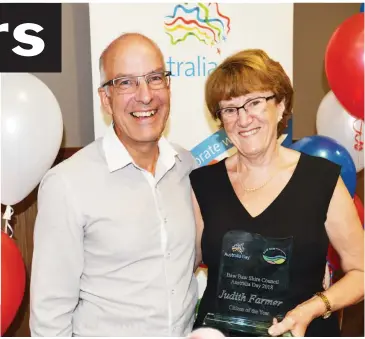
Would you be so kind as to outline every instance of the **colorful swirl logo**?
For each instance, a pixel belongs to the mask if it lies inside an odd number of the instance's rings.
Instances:
[[[238,244],[238,243],[232,246],[232,252],[239,252],[241,255],[244,251],[244,244]]]
[[[263,254],[263,259],[270,264],[274,264],[278,265],[279,264],[283,264],[286,260],[286,256],[285,252],[280,249],[276,248],[268,248],[270,249],[266,249]]]
[[[171,45],[175,45],[186,40],[189,37],[193,37],[205,45],[213,47],[225,41],[230,31],[230,18],[227,16],[221,13],[218,3],[209,3],[208,5],[201,3],[196,4],[179,4],[174,7],[173,14],[165,17],[165,32],[170,38]],[[220,50],[217,46],[217,53],[220,54]]]

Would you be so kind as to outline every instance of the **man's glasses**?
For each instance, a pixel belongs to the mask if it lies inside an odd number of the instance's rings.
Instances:
[[[254,98],[248,101],[243,105],[239,107],[226,107],[218,110],[216,113],[219,118],[220,116],[222,120],[229,121],[237,119],[239,112],[240,109],[244,109],[244,111],[248,114],[254,115],[258,115],[260,114],[266,109],[267,101],[272,99],[275,98],[275,94],[267,97],[260,97]]]
[[[110,86],[114,87],[118,93],[123,93],[127,94],[136,92],[140,82],[139,78],[144,78],[147,84],[150,89],[155,90],[166,88],[169,86],[171,73],[172,72],[166,71],[162,72],[155,72],[144,75],[138,76],[119,77],[108,81],[104,83],[101,87]]]

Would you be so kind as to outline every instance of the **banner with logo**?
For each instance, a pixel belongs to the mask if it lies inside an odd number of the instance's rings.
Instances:
[[[204,86],[207,75],[226,57],[241,50],[249,48],[259,48],[264,50],[274,59],[280,62],[292,80],[293,62],[293,4],[260,4],[188,3],[174,4],[170,3],[156,4],[116,4],[91,3],[90,10],[91,50],[94,100],[94,126],[96,138],[103,136],[110,121],[102,111],[97,91],[100,81],[98,60],[101,53],[113,39],[126,32],[137,32],[147,35],[159,45],[165,57],[166,69],[172,73],[171,82],[171,112],[168,126],[165,132],[167,139],[180,145],[191,151],[200,166],[219,160],[236,151],[223,130],[219,130],[217,122],[211,119],[204,101]],[[292,144],[292,127],[290,122],[283,138],[283,144]]]

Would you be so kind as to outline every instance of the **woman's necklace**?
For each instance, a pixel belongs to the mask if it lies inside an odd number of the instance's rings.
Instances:
[[[237,160],[236,173],[241,186],[244,191],[248,193],[251,193],[261,189],[269,183],[277,173],[276,171],[272,176],[271,175],[267,181],[266,181],[261,185],[257,187],[251,188],[246,188],[243,184],[241,178],[241,165],[239,168],[240,162],[238,158]]]

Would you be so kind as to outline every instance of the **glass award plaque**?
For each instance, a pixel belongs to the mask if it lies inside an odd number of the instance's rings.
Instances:
[[[262,336],[269,336],[268,330],[272,326],[274,317],[280,321],[288,310],[285,303],[289,287],[289,269],[293,238],[272,238],[264,237],[258,234],[241,231],[230,231],[223,236],[220,264],[215,313],[207,313],[203,325],[219,329],[223,331],[232,331],[244,334]],[[282,336],[292,336],[290,332]]]

